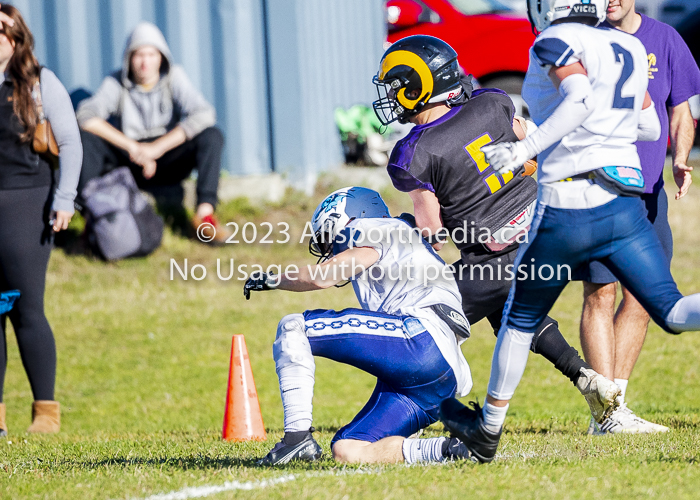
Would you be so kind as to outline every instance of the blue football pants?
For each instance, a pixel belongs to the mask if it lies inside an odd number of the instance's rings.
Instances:
[[[667,326],[666,319],[672,308],[682,296],[672,277],[668,258],[646,214],[643,202],[637,197],[620,197],[604,205],[589,209],[560,209],[539,205],[536,219],[529,236],[529,242],[521,246],[516,262],[516,270],[524,266],[528,279],[515,278],[504,313],[506,326],[525,332],[533,332],[546,316],[570,279],[568,269],[574,274],[593,260],[602,262],[636,298],[657,324],[670,333],[674,333]]]
[[[429,333],[418,319],[406,316],[398,316],[352,308],[340,311],[326,310],[311,310],[304,313],[306,333],[313,355],[327,358],[356,367],[378,378],[375,389],[368,402],[350,423],[340,429],[333,438],[332,444],[341,439],[350,439],[373,442],[389,436],[409,436],[437,421],[440,401],[455,395],[457,386],[455,375]]]

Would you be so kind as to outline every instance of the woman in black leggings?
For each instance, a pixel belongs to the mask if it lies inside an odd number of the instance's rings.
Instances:
[[[33,38],[19,11],[10,5],[3,4],[0,8],[0,127],[0,290],[19,289],[20,295],[11,311],[0,317],[0,435],[6,434],[5,407],[2,401],[7,355],[5,332],[7,316],[13,325],[23,363],[29,379],[34,399],[32,410],[33,420],[28,432],[52,433],[60,430],[60,406],[54,399],[56,364],[56,349],[53,334],[44,312],[44,296],[46,272],[51,249],[53,232],[66,229],[74,211],[73,202],[79,177],[82,154],[79,132],[68,93],[53,73],[39,65],[32,52]],[[51,125],[59,148],[59,171],[55,173],[51,162],[33,151],[32,140],[39,120],[39,102],[43,102],[43,112]],[[32,91],[39,81],[40,95]]]

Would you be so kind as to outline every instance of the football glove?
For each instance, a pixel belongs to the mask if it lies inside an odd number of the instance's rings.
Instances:
[[[268,275],[262,272],[260,272],[251,274],[251,276],[245,283],[243,292],[246,300],[250,300],[250,291],[263,291],[275,289],[279,284],[279,278],[275,275]]]
[[[534,156],[529,150],[523,140],[516,142],[509,142],[487,145],[482,147],[481,150],[484,154],[487,162],[493,167],[496,172],[502,175],[512,171],[524,164],[528,160]]]

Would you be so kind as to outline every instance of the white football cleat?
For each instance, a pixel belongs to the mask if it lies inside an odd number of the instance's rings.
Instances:
[[[637,420],[647,429],[646,433],[665,433],[670,431],[670,428],[666,426],[648,421],[636,415],[635,416],[636,420]]]
[[[624,433],[635,434],[663,433],[669,431],[668,427],[650,422],[636,415],[627,407],[625,403],[622,403],[619,408],[600,424],[595,424],[592,418],[592,423],[589,427],[588,434],[595,435]]]
[[[617,409],[620,404],[618,398],[621,394],[621,389],[612,381],[599,374],[592,369],[582,368],[580,371],[581,375],[576,383],[577,387],[588,403],[592,415],[596,422],[601,422],[607,418]]]

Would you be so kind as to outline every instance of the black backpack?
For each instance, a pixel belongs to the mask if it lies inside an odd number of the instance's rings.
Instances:
[[[103,176],[89,181],[83,190],[82,197],[85,201],[86,231],[88,242],[93,251],[108,261],[112,261],[134,256],[146,256],[159,247],[162,239],[164,224],[163,219],[157,215],[145,197],[139,190],[128,167],[120,167]]]

